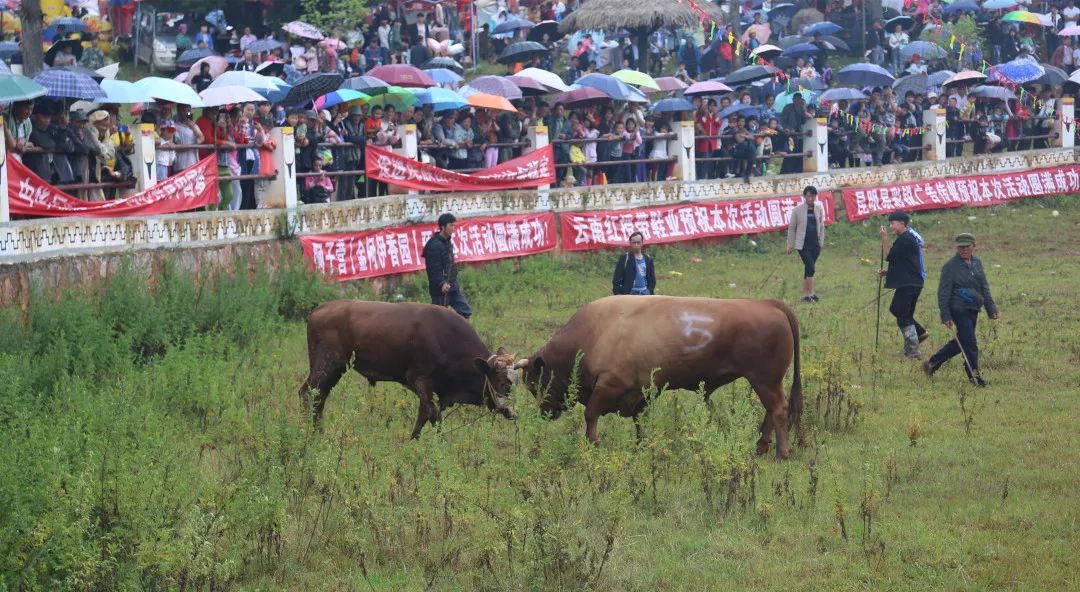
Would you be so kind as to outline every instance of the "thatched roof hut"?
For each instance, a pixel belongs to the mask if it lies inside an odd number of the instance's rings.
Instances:
[[[645,69],[644,61],[648,59],[647,36],[659,27],[695,27],[700,21],[698,14],[687,3],[676,0],[585,0],[579,9],[567,16],[560,25],[560,31],[566,33],[582,30],[610,30],[623,28],[629,30],[637,39],[643,64],[638,69]],[[720,22],[724,22],[726,18],[720,7],[709,0],[701,0],[698,4],[708,15]]]

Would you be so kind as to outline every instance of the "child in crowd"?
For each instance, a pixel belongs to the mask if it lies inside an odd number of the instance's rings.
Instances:
[[[156,156],[156,168],[157,178],[159,182],[167,179],[170,175],[170,169],[174,164],[176,160],[176,152],[174,148],[174,143],[175,125],[172,120],[164,120],[159,126],[159,135],[157,139]]]
[[[305,196],[305,203],[328,203],[335,190],[333,182],[323,169],[323,160],[322,156],[316,156],[313,161],[312,175],[304,178]]]
[[[258,174],[263,175],[275,175],[276,171],[273,155],[276,144],[271,135],[274,124],[273,119],[269,117],[260,118],[259,123],[263,129],[264,142],[259,146],[259,167]],[[256,180],[255,193],[257,208],[262,209],[267,208],[266,197],[271,180],[264,178]]]
[[[668,173],[670,163],[662,162],[649,163],[649,181],[661,181],[666,180]],[[652,146],[649,155],[649,159],[653,160],[664,159],[668,158],[668,140],[664,139],[656,139],[651,142]],[[664,135],[670,133],[670,128],[667,122],[661,121],[655,135]]]

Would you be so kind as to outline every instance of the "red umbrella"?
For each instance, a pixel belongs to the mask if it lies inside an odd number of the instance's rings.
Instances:
[[[508,76],[507,79],[519,88],[524,95],[533,96],[545,95],[551,92],[542,84],[534,79],[523,76]]]
[[[570,107],[583,107],[612,101],[610,96],[595,88],[591,87],[582,87],[557,95],[554,100],[553,103],[561,103],[565,106]]]
[[[437,86],[437,83],[421,70],[411,65],[385,65],[375,67],[366,74],[392,85],[406,87],[432,87]]]

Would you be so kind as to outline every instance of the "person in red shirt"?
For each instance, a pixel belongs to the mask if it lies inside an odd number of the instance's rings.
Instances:
[[[194,122],[202,134],[206,144],[211,144],[214,136],[214,123],[220,108],[215,106],[213,107],[207,107],[203,108],[201,116]],[[200,160],[212,154],[214,150],[208,149],[199,149],[198,151]]]
[[[699,112],[695,119],[695,131],[698,136],[718,136],[721,128],[721,118],[719,117],[717,104],[715,99],[709,99],[704,112]],[[698,159],[718,156],[720,143],[718,138],[705,138],[696,140],[696,154]],[[712,173],[716,170],[716,162],[706,162],[698,160],[696,165],[697,179],[705,179],[714,178]]]

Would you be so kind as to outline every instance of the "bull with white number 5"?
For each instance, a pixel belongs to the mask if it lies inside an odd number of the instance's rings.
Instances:
[[[791,308],[778,300],[728,300],[658,296],[613,296],[597,300],[581,308],[539,351],[515,365],[523,371],[523,381],[534,395],[543,397],[540,410],[556,418],[565,409],[570,380],[579,351],[581,356],[578,378],[579,401],[585,405],[586,435],[591,442],[598,443],[597,422],[602,415],[614,413],[636,419],[647,403],[643,390],[655,381],[656,387],[695,390],[703,383],[707,393],[740,378],[746,378],[758,395],[766,412],[757,446],[759,455],[768,452],[771,433],[775,430],[778,457],[789,457],[788,427],[798,424],[803,406],[801,389],[798,323]],[[793,358],[794,364],[790,398],[784,397],[783,381]]]

